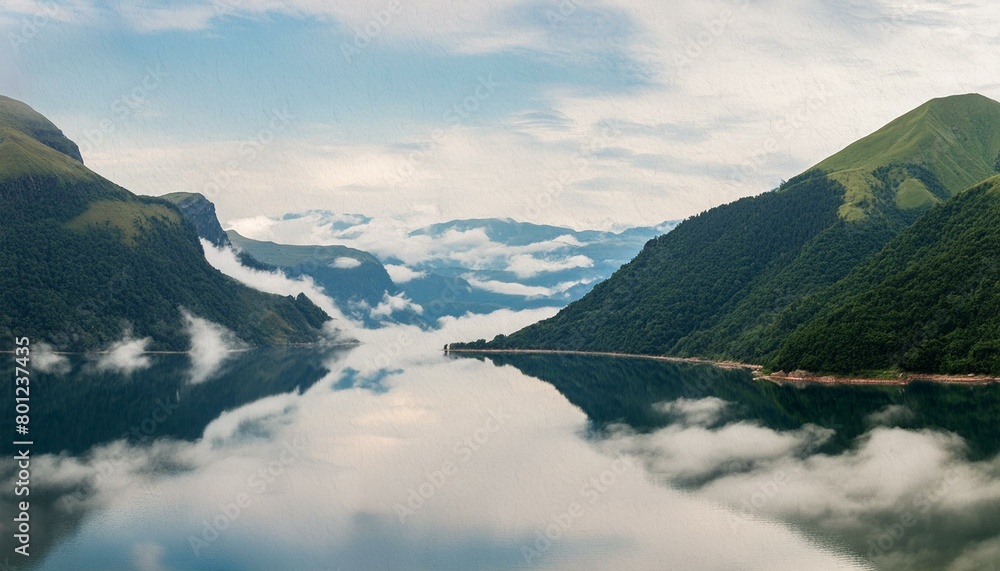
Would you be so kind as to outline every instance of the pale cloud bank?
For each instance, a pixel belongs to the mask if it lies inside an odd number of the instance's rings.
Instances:
[[[146,353],[148,345],[152,342],[151,338],[136,339],[127,334],[123,339],[111,345],[105,352],[94,357],[93,365],[96,370],[102,372],[116,372],[124,374],[129,374],[147,368],[151,365],[151,361]]]

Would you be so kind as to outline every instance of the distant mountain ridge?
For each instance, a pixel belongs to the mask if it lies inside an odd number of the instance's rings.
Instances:
[[[489,343],[477,342],[471,347],[569,349],[734,359],[762,363],[777,367],[810,366],[824,372],[856,373],[864,369],[920,368],[927,361],[894,358],[840,359],[823,357],[842,346],[862,350],[822,322],[847,313],[827,305],[833,299],[874,310],[860,299],[877,293],[875,263],[899,244],[930,244],[939,239],[928,228],[948,225],[914,225],[915,221],[935,218],[967,200],[962,190],[1000,171],[1000,104],[975,93],[932,100],[785,183],[777,190],[717,207],[686,220],[672,232],[649,243],[636,258],[580,300],[569,305],[555,317]],[[935,363],[933,372],[992,370],[992,366],[967,355]],[[976,271],[966,258],[936,258],[947,270]],[[929,347],[950,328],[943,327],[920,343]],[[911,315],[920,311],[896,303],[892,310]],[[988,212],[995,207],[987,197],[975,203]],[[866,338],[861,331],[841,326],[838,331],[852,331],[857,340]],[[979,232],[991,233],[980,218]]]
[[[302,237],[322,237],[322,242],[376,248],[378,261],[388,269],[393,284],[382,283],[377,291],[339,287],[328,271],[315,271],[322,263],[304,273],[292,263],[275,264],[291,275],[309,275],[331,292],[343,312],[362,320],[376,297],[385,294],[396,297],[401,295],[420,308],[416,314],[401,310],[390,317],[380,310],[378,321],[399,321],[431,324],[439,317],[491,312],[501,309],[519,310],[563,305],[584,295],[597,282],[609,276],[636,253],[650,239],[672,229],[677,222],[666,222],[654,227],[636,227],[617,232],[583,230],[504,219],[466,219],[443,222],[400,233],[399,227],[359,214],[341,214],[320,210],[288,214],[271,221],[266,232],[275,249],[301,249]],[[264,261],[276,261],[257,251],[261,243],[246,247],[244,254],[257,254]],[[351,282],[350,269],[340,274],[344,283]],[[368,310],[354,303],[360,299],[368,302]],[[246,233],[260,232],[251,225]]]
[[[322,338],[323,324],[331,318],[304,297],[282,297],[254,291],[221,274],[206,262],[194,228],[171,203],[157,198],[137,196],[92,172],[82,163],[78,148],[49,121],[21,102],[0,96],[0,218],[0,265],[6,270],[0,274],[0,334],[8,345],[15,335],[48,342],[62,350],[90,350],[105,347],[127,335],[151,338],[152,349],[187,350],[190,342],[183,317],[183,310],[228,328],[244,341],[259,345],[314,342]]]

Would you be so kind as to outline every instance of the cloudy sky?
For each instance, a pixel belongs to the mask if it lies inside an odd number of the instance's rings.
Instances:
[[[0,61],[0,92],[35,106],[81,145],[86,162],[100,173],[140,194],[200,191],[217,203],[222,220],[316,209],[402,218],[415,225],[461,217],[504,217],[584,228],[619,228],[682,218],[733,199],[762,192],[930,98],[973,91],[1000,100],[1000,13],[992,2],[767,0],[689,2],[654,0],[459,0],[115,2],[96,0],[9,0],[0,9],[4,56]]]

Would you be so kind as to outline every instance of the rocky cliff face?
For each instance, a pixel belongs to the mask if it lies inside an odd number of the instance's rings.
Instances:
[[[228,237],[220,225],[214,204],[205,197],[199,193],[191,193],[180,192],[164,195],[160,197],[176,205],[190,222],[194,225],[200,236],[218,247],[231,245]]]

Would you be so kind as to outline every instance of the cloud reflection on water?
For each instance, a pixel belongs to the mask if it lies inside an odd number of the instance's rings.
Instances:
[[[41,569],[157,568],[162,569],[513,569],[868,569],[842,548],[861,544],[872,525],[898,517],[900,507],[950,473],[958,480],[948,493],[924,499],[930,507],[878,561],[886,565],[916,561],[935,545],[917,549],[945,516],[950,524],[972,530],[999,498],[996,461],[964,462],[958,437],[938,432],[876,427],[853,449],[834,454],[815,452],[832,431],[812,426],[783,431],[727,416],[731,402],[695,398],[658,406],[659,414],[679,414],[683,421],[644,434],[620,428],[594,440],[586,415],[549,384],[525,375],[516,368],[471,359],[447,360],[439,354],[444,341],[490,335],[538,319],[540,312],[508,313],[451,320],[439,332],[401,326],[366,333],[365,344],[328,360],[328,376],[305,391],[275,395],[224,413],[209,424],[198,442],[162,440],[147,444],[116,442],[99,446],[80,457],[38,457],[39,494],[64,495],[101,474],[102,480],[76,508],[84,517],[49,553]],[[987,534],[960,557],[986,557],[996,551],[996,540]],[[972,505],[982,505],[977,520],[960,520]],[[761,507],[754,494],[776,487]],[[372,382],[341,384],[346,375]],[[51,502],[57,518],[61,503]]]

